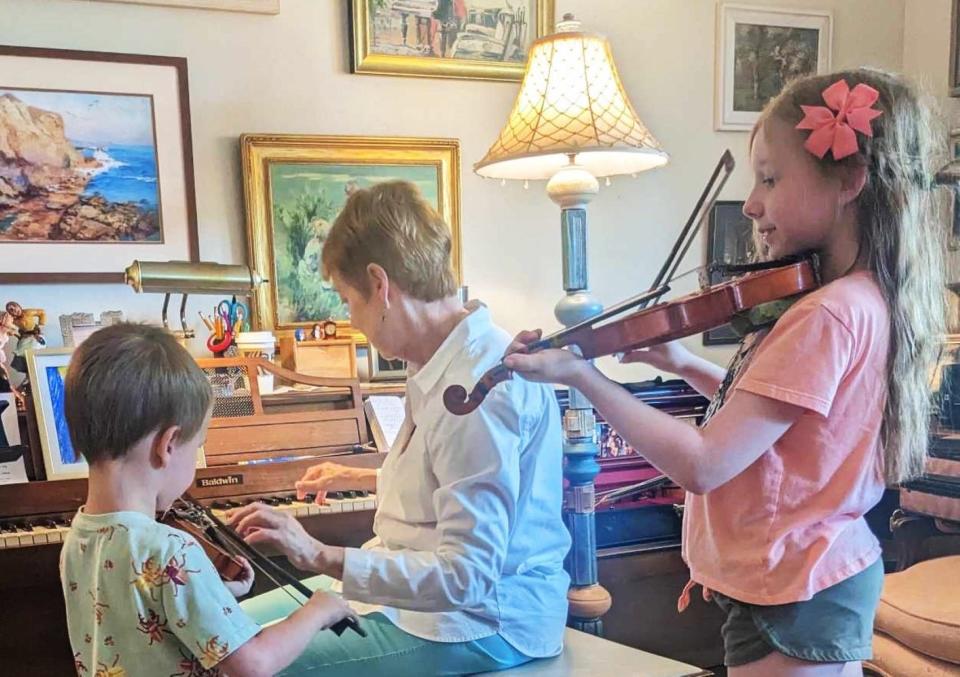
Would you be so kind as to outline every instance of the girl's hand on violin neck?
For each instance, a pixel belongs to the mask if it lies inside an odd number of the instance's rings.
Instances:
[[[520,332],[508,349],[504,361],[504,365],[528,380],[533,381],[571,385],[589,364],[571,351],[560,349],[549,349],[530,354],[520,352],[528,344],[540,339],[540,330]]]
[[[251,565],[247,559],[242,557],[236,558],[241,561],[243,565],[243,571],[240,577],[234,581],[224,581],[225,587],[237,598],[247,594],[251,589],[254,582],[255,573]]]
[[[689,361],[690,351],[678,341],[672,341],[667,343],[628,352],[619,357],[619,361],[624,364],[631,363],[644,363],[666,372],[678,375]]]
[[[261,503],[254,503],[228,512],[228,522],[251,546],[269,545],[280,551],[298,568],[304,570],[311,570],[324,544],[311,537],[297,519],[289,514],[278,511]]]

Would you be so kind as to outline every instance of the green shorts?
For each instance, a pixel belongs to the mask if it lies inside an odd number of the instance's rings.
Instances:
[[[729,667],[744,665],[760,659],[775,651],[802,660],[827,663],[866,660],[872,657],[873,622],[883,583],[883,563],[880,559],[863,571],[815,594],[810,600],[771,606],[748,604],[714,592],[714,599],[727,616],[721,630],[725,653],[724,664]]]

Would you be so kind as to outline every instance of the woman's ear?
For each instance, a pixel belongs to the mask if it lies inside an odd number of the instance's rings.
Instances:
[[[383,267],[375,263],[371,263],[367,265],[367,273],[370,279],[370,284],[373,295],[383,303],[385,308],[389,309],[390,303],[389,299],[390,289],[390,282],[388,274]]]
[[[859,197],[865,186],[867,175],[867,169],[865,165],[858,164],[853,166],[845,168],[840,172],[841,185],[840,196],[841,203],[845,206],[855,201]]]
[[[150,462],[152,467],[159,469],[165,468],[170,462],[176,446],[178,444],[181,430],[180,426],[170,426],[155,433],[151,444],[150,455]]]

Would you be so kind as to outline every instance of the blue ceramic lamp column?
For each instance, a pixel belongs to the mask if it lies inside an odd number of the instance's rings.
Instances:
[[[579,23],[566,14],[553,34],[535,41],[530,49],[524,77],[514,107],[497,140],[474,169],[481,176],[505,179],[548,180],[547,193],[561,208],[564,298],[555,307],[556,318],[567,327],[600,313],[602,305],[590,295],[587,272],[587,229],[586,206],[599,190],[598,177],[635,173],[667,163],[667,156],[639,118],[623,88],[607,40],[601,36],[581,31]],[[603,630],[601,618],[611,605],[610,595],[598,584],[594,516],[594,479],[599,471],[596,420],[591,404],[581,393],[571,388],[569,406],[564,418],[565,475],[568,483],[563,516],[574,541],[566,564],[572,580],[570,592],[570,626],[598,634]]]

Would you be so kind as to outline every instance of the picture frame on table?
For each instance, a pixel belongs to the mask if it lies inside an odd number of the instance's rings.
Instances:
[[[763,7],[726,3],[717,6],[715,122],[715,130],[750,131],[766,103],[780,92],[787,81],[800,76],[831,71],[833,13],[826,10],[797,10],[775,7]]]
[[[707,239],[707,264],[708,276],[707,285],[716,285],[730,278],[712,268],[716,265],[731,265],[748,263],[754,260],[756,251],[753,230],[753,221],[743,214],[744,201],[716,201],[709,215]],[[731,325],[728,324],[703,332],[702,341],[704,346],[735,344],[740,343],[741,337],[732,330]]]
[[[948,242],[948,250],[953,251],[960,250],[960,186],[952,185],[947,187],[950,193],[948,201],[948,213],[949,213],[947,238]],[[949,151],[952,162],[960,160],[960,128],[951,129],[949,136]]]
[[[85,460],[74,452],[64,411],[65,381],[67,369],[73,350],[68,348],[47,348],[28,351],[26,356],[43,462],[47,480],[55,480],[87,477],[89,468]]]
[[[407,363],[401,359],[389,359],[382,355],[371,343],[367,347],[368,369],[369,380],[373,382],[384,381],[398,381],[406,379]]]
[[[949,84],[948,82],[949,94],[952,97],[960,97],[960,0],[953,0],[950,25],[951,27],[950,50],[949,55],[950,60],[949,65]]]
[[[10,46],[0,46],[0,124],[16,127],[11,147],[0,163],[0,258],[4,261],[0,283],[123,283],[123,270],[132,260],[199,260],[188,84],[186,58]]]
[[[522,80],[530,45],[533,41],[554,31],[555,0],[349,0],[351,40],[351,70],[356,73],[510,81]]]
[[[461,278],[460,196],[460,153],[457,139],[244,134],[240,139],[247,221],[248,264],[268,280],[253,293],[251,312],[256,329],[289,335],[299,328],[308,333],[317,322],[336,321],[336,336],[353,339],[358,345],[367,345],[366,337],[350,325],[348,309],[328,280],[323,279],[320,255],[328,232],[352,191],[386,181],[402,179],[413,182],[452,230],[451,262],[458,285]]]

